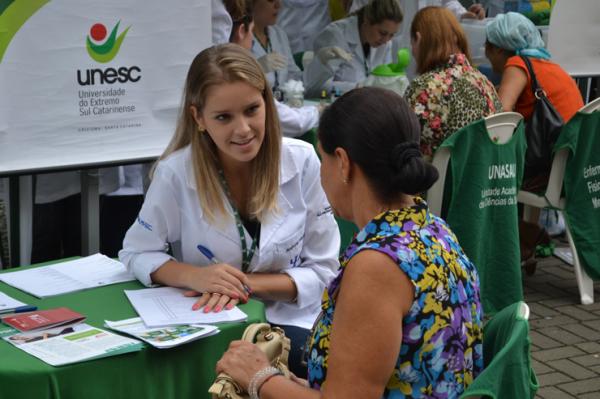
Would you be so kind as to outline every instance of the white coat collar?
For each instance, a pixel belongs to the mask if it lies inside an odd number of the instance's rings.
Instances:
[[[291,140],[283,137],[281,151],[280,186],[277,198],[277,207],[278,211],[272,214],[268,215],[262,223],[259,248],[268,248],[271,240],[288,216],[293,207],[292,202],[286,197],[285,192],[282,188],[284,184],[291,180],[299,174],[301,169],[290,145],[285,143]],[[195,191],[197,191],[193,165],[191,154],[191,145],[184,150],[184,163],[186,184]],[[239,235],[234,225],[224,225],[222,226],[213,226],[216,232],[235,243],[239,243]],[[231,205],[225,200],[225,207],[230,214],[233,214]],[[251,239],[246,232],[247,241]],[[202,209],[199,214],[202,215]]]

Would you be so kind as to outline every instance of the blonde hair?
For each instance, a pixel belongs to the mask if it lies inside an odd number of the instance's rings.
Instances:
[[[200,114],[203,110],[209,88],[225,83],[244,82],[260,91],[265,104],[265,135],[257,156],[250,162],[251,174],[249,193],[248,209],[239,211],[261,221],[265,213],[276,210],[277,195],[279,188],[279,179],[281,144],[281,134],[278,119],[272,94],[261,68],[249,51],[235,44],[223,44],[203,50],[195,57],[189,69],[186,80],[181,110],[174,135],[159,161],[176,151],[191,144],[191,149],[194,173],[200,205],[209,220],[214,220],[218,214],[226,215],[225,206],[226,197],[220,182],[218,149],[208,134],[199,132],[197,124],[191,112],[191,106],[195,106]]]
[[[466,56],[469,62],[471,62],[470,51],[465,33],[460,24],[452,12],[445,8],[432,6],[419,10],[413,19],[410,32],[412,40],[416,40],[416,32],[420,34],[421,38],[418,50],[416,55],[417,73],[422,74],[447,63],[451,54],[455,53],[457,49]]]
[[[386,20],[390,20],[399,23],[401,23],[403,19],[403,13],[397,0],[370,0],[366,5],[354,12],[358,16],[359,24],[365,21],[372,25],[380,23]]]

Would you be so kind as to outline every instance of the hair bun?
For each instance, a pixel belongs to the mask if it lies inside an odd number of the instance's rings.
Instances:
[[[415,142],[406,142],[395,145],[391,152],[391,163],[396,171],[400,171],[404,166],[414,158],[419,158],[422,156],[419,148],[419,144]]]

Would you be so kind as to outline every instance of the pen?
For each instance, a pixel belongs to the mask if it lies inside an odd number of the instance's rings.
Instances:
[[[23,306],[17,307],[12,309],[8,309],[1,311],[0,312],[0,317],[4,318],[9,317],[18,313],[21,313],[33,311],[37,310],[36,306],[25,305]]]
[[[14,313],[21,313],[25,312],[34,311],[38,309],[37,306],[27,305],[25,306],[21,306],[14,309]]]
[[[197,245],[197,249],[210,261],[214,264],[218,264],[221,263],[214,255],[211,250],[206,247],[201,245]],[[249,296],[252,292],[250,288],[247,285],[243,284],[243,287]]]

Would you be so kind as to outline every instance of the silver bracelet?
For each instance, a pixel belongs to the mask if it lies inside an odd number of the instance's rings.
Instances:
[[[262,385],[266,380],[269,377],[277,375],[283,375],[283,373],[278,369],[272,366],[268,366],[257,372],[253,377],[250,382],[248,390],[249,395],[251,399],[259,399],[258,392]]]

